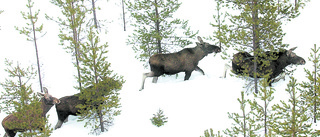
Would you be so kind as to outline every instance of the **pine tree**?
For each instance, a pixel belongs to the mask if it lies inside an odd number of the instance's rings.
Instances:
[[[290,136],[294,137],[301,136],[308,136],[312,134],[311,125],[308,121],[310,117],[309,117],[307,113],[307,108],[305,108],[303,101],[301,97],[301,94],[296,90],[298,85],[297,81],[294,77],[290,77],[290,81],[287,85],[286,91],[289,93],[290,97],[287,103],[285,103],[287,102],[282,100],[281,99],[280,104],[273,105],[272,108],[275,112],[275,117],[276,121],[273,128],[273,131],[279,135],[284,136]]]
[[[82,65],[80,69],[81,73],[81,82],[83,85],[84,89],[80,90],[79,98],[87,101],[84,105],[77,105],[80,109],[81,116],[80,121],[87,120],[85,127],[91,125],[92,129],[91,133],[98,134],[106,131],[108,127],[112,125],[113,120],[114,116],[120,115],[120,100],[118,91],[122,88],[122,84],[124,83],[123,77],[113,73],[110,69],[110,63],[108,63],[106,55],[108,51],[105,49],[109,46],[107,44],[99,45],[100,40],[98,36],[98,32],[94,31],[92,27],[89,30],[86,44],[82,45],[81,50],[82,58],[79,60]]]
[[[221,30],[225,30],[227,29],[227,25],[225,21],[226,15],[226,13],[223,13],[223,3],[224,1],[219,0],[215,0],[216,2],[216,8],[217,14],[215,15],[213,15],[214,23],[210,23],[211,26],[217,29],[218,30],[214,30],[213,35],[208,38],[212,41],[215,41],[216,45],[218,45],[220,47],[226,47],[230,46],[226,43],[227,41],[227,32]],[[222,58],[225,59],[227,59],[228,55],[226,52],[226,50],[223,50]]]
[[[41,93],[42,91],[42,84],[40,66],[38,52],[37,38],[36,33],[42,33],[43,25],[42,23],[38,28],[36,24],[38,20],[39,10],[35,12],[32,12],[33,7],[34,3],[32,0],[28,0],[28,2],[26,5],[29,11],[27,12],[21,12],[23,18],[30,21],[30,22],[25,24],[27,24],[27,27],[23,27],[20,29],[19,27],[15,26],[16,30],[17,30],[21,33],[19,34],[23,34],[27,36],[27,40],[29,41],[33,41],[34,43],[36,54],[37,64],[39,80],[40,88]],[[44,33],[42,36],[45,35]]]
[[[74,64],[77,69],[77,78],[79,82],[79,86],[81,90],[82,88],[80,81],[81,81],[80,74],[80,66],[79,61],[80,57],[80,53],[79,53],[81,45],[81,39],[84,38],[84,32],[87,26],[86,25],[85,27],[86,23],[85,17],[89,10],[84,6],[84,0],[51,0],[51,3],[59,7],[63,11],[61,11],[64,16],[65,17],[57,17],[57,21],[52,17],[46,16],[47,19],[56,21],[59,24],[60,28],[60,32],[59,36],[61,44],[67,51],[68,52],[73,54],[75,58],[75,62]],[[68,41],[70,45],[65,46],[65,45]]]
[[[245,51],[254,55],[254,66],[253,70],[254,74],[254,89],[257,94],[258,90],[258,75],[262,75],[257,73],[259,68],[257,64],[260,62],[259,56],[265,56],[265,51],[280,51],[289,46],[282,43],[282,39],[285,34],[282,29],[281,25],[286,21],[289,21],[299,15],[299,9],[303,8],[308,0],[301,0],[296,4],[289,1],[285,1],[279,2],[276,0],[240,0],[226,1],[220,0],[217,2],[222,3],[222,7],[235,12],[229,12],[226,14],[229,22],[228,27],[221,27],[221,31],[215,31],[213,34],[219,36],[219,32],[226,32],[227,39],[222,37],[218,37],[221,42],[229,44],[223,47],[226,51],[230,47],[234,50],[241,52]],[[218,20],[216,15],[216,20]]]
[[[254,115],[250,112],[252,111],[247,112],[248,109],[246,107],[250,100],[244,98],[244,93],[242,90],[241,94],[241,98],[239,98],[237,99],[240,104],[241,114],[237,113],[229,113],[228,111],[228,117],[234,121],[233,125],[232,127],[225,130],[224,132],[226,135],[233,136],[235,135],[240,136],[246,137],[248,136],[253,137],[258,136],[256,132],[257,132],[257,130],[261,129],[261,125],[255,123]]]
[[[21,133],[21,136],[49,136],[52,131],[46,121],[47,120],[41,117],[42,112],[40,99],[34,92],[31,87],[31,84],[28,84],[29,80],[33,79],[36,74],[33,67],[21,68],[19,62],[15,67],[13,62],[6,59],[5,63],[8,68],[4,70],[7,72],[10,79],[8,78],[0,85],[6,90],[2,93],[0,102],[6,106],[0,106],[0,109],[8,114],[15,112],[19,112],[14,114],[17,118],[24,122],[21,123],[19,122],[6,123],[8,127],[20,127],[23,129],[29,129],[26,131]],[[38,128],[34,127],[43,127],[41,131],[37,133]]]
[[[262,128],[265,137],[270,137],[274,136],[274,133],[270,130],[273,124],[274,117],[274,113],[272,111],[270,104],[273,100],[274,99],[273,92],[274,94],[274,89],[271,87],[269,87],[268,76],[268,74],[260,83],[261,86],[258,94],[256,94],[254,93],[255,98],[252,102],[250,99],[249,103],[251,108],[251,112],[253,115],[253,121],[255,121],[255,125],[256,125]],[[258,99],[260,100],[255,100]]]
[[[157,113],[152,115],[154,116],[150,119],[152,123],[152,124],[158,127],[162,126],[167,122],[169,121],[167,121],[168,117],[164,117],[166,116],[163,114],[163,110],[159,109]]]
[[[146,0],[141,0],[132,2],[128,1],[127,0],[126,4],[131,15],[134,19],[135,23],[131,25],[135,28],[133,34],[129,38],[127,44],[132,45],[133,50],[137,53],[136,58],[145,63],[149,58],[151,56],[157,53],[164,53],[173,52],[178,49],[187,45],[191,44],[190,38],[195,38],[195,36],[198,32],[194,33],[188,26],[188,21],[180,20],[182,19],[173,18],[173,13],[177,11],[181,4],[176,0],[152,0],[154,1]]]
[[[309,81],[305,82],[303,81],[301,85],[301,86],[303,89],[303,99],[305,102],[306,107],[313,113],[313,120],[315,124],[318,118],[320,118],[320,116],[318,113],[320,110],[320,99],[318,95],[320,94],[320,76],[319,72],[320,68],[319,59],[320,59],[319,52],[319,47],[318,49],[315,43],[313,50],[312,48],[311,50],[310,57],[307,59],[312,62],[313,62],[313,67],[314,67],[311,71],[305,68],[304,69],[305,72],[307,76],[306,76]]]

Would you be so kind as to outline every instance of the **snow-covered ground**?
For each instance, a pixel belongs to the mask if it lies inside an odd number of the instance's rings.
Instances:
[[[121,100],[121,115],[115,117],[114,124],[108,131],[100,136],[116,137],[135,136],[144,137],[155,137],[172,136],[195,137],[203,135],[204,130],[212,128],[216,131],[225,129],[231,126],[232,121],[228,119],[227,112],[240,112],[240,106],[236,99],[240,97],[240,92],[243,91],[242,85],[246,82],[240,78],[228,77],[226,79],[218,78],[222,75],[224,64],[228,62],[221,59],[219,55],[210,54],[199,62],[199,67],[203,69],[206,75],[202,75],[198,72],[193,72],[189,81],[183,81],[184,73],[179,74],[177,79],[175,76],[160,77],[157,84],[152,83],[150,78],[146,80],[144,91],[138,91],[141,85],[142,72],[148,72],[149,70],[143,68],[142,63],[137,61],[131,47],[125,44],[127,36],[133,28],[128,25],[128,32],[123,32],[122,23],[120,18],[121,8],[119,5],[114,5],[115,1],[111,1],[105,6],[100,6],[106,8],[106,12],[98,12],[98,17],[111,19],[113,22],[107,25],[109,31],[107,35],[102,35],[101,40],[109,42],[109,61],[113,70],[120,75],[123,75],[126,82],[120,92]],[[43,16],[44,12],[54,17],[59,9],[52,5],[47,1],[39,0],[35,0],[35,6],[40,8],[41,16],[39,22],[44,24],[44,28],[47,34],[38,41],[43,80],[43,84],[49,89],[49,93],[56,97],[61,97],[77,93],[73,86],[76,86],[76,81],[74,77],[75,69],[72,64],[72,57],[59,44],[59,40],[57,34],[59,33],[57,24],[51,21],[46,21]],[[0,53],[0,80],[2,83],[7,76],[4,70],[4,59],[7,58],[15,62],[19,61],[22,66],[36,65],[34,47],[32,42],[27,42],[25,36],[19,34],[14,28],[14,26],[20,26],[25,23],[20,14],[20,10],[26,10],[25,2],[7,1],[0,5],[0,10],[6,11],[0,15],[0,24],[1,28],[0,33],[1,42]],[[290,47],[298,47],[295,52],[306,60],[310,55],[311,49],[315,43],[320,47],[320,20],[317,16],[320,11],[320,1],[314,1],[307,4],[299,17],[284,25],[283,27],[286,33],[284,41],[290,44]],[[189,25],[195,30],[199,30],[199,35],[205,37],[211,35],[212,29],[209,24],[212,20],[215,6],[213,0],[204,0],[200,3],[197,1],[188,0],[190,1],[184,1],[176,16],[190,20]],[[84,123],[77,121],[77,117],[71,116],[68,123],[63,124],[62,128],[53,131],[52,137],[71,136],[94,136],[87,133],[91,130],[83,127]],[[163,110],[166,117],[168,117],[168,122],[163,126],[158,128],[151,123],[150,118],[157,112],[160,107]],[[275,97],[275,101],[287,97],[285,90],[288,78],[284,81],[280,81],[272,85],[276,90]],[[303,68],[311,69],[312,63],[308,60],[305,66],[298,66],[294,74],[299,82],[306,80]],[[57,117],[54,106],[48,113],[50,116],[49,121],[53,127],[57,121]],[[37,81],[33,85],[35,91],[39,91]],[[0,120],[6,116],[4,112],[0,112]],[[1,127],[0,132],[0,136],[4,135],[4,131]],[[251,93],[245,97],[252,97]],[[193,43],[190,47],[195,46]]]

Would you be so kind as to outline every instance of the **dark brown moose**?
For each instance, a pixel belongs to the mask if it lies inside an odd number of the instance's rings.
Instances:
[[[68,121],[68,116],[71,115],[77,116],[77,115],[81,113],[79,112],[80,108],[77,107],[77,105],[86,103],[86,100],[84,99],[80,99],[79,97],[81,93],[80,93],[60,98],[60,103],[56,105],[56,110],[58,118],[58,121],[55,127],[55,129],[57,129],[61,127],[63,123]],[[102,84],[100,85],[103,85],[101,91],[105,92],[103,93],[105,94],[110,90],[108,86],[109,85],[114,85],[122,83],[118,80],[114,80],[113,78],[107,78],[107,80],[104,80]],[[85,89],[93,89],[93,86],[89,86],[89,87]],[[105,101],[104,101],[99,104],[105,103]],[[115,90],[117,89],[112,89]]]
[[[69,96],[67,96],[60,98],[61,103],[57,105],[56,104],[56,109],[58,117],[58,121],[55,127],[55,129],[60,128],[62,126],[63,122],[67,122],[67,119],[69,115],[77,115],[79,110],[79,108],[75,107],[79,104],[84,104],[85,102],[85,100],[81,100],[79,99],[79,95],[80,93],[77,94]]]
[[[291,64],[304,65],[306,62],[302,57],[298,56],[292,51],[298,47],[295,47],[288,50],[285,50],[281,52],[273,52],[267,51],[266,53],[267,57],[259,57],[260,59],[265,60],[270,60],[270,65],[268,66],[262,66],[262,62],[258,63],[257,68],[258,73],[257,78],[261,78],[262,77],[269,72],[270,72],[270,74],[268,80],[270,87],[273,80],[273,79],[277,77],[280,74],[284,72],[285,67]],[[233,56],[232,65],[232,69],[235,74],[239,75],[243,74],[246,69],[247,69],[249,76],[253,78],[254,76],[253,68],[254,64],[253,60],[253,56],[246,52],[239,52]],[[277,59],[273,60],[267,59],[271,56]]]
[[[164,74],[173,75],[171,74],[176,74],[180,72],[185,72],[185,75],[184,80],[188,80],[190,78],[192,71],[196,70],[200,72],[204,75],[204,73],[202,69],[198,67],[198,62],[202,59],[209,54],[214,52],[217,53],[221,52],[221,48],[217,46],[210,44],[206,42],[203,42],[202,38],[198,36],[198,38],[199,42],[196,42],[197,46],[193,48],[186,48],[180,51],[175,53],[163,54],[156,54],[150,57],[149,62],[151,70],[151,72],[143,74],[142,85],[140,91],[144,89],[144,85],[146,77],[153,77],[153,83],[156,83],[158,77]]]
[[[5,137],[10,136],[8,137],[13,137],[15,136],[17,132],[23,132],[30,129],[25,129],[18,127],[8,128],[7,123],[16,122],[23,122],[14,115],[17,113],[19,112],[17,112],[12,114],[11,114],[4,118],[2,122],[2,125],[6,133],[4,136]],[[41,103],[42,112],[41,117],[45,117],[47,112],[50,110],[53,105],[61,103],[60,102],[60,100],[56,98],[51,96],[48,92],[47,88],[44,87],[43,90],[45,93],[46,94],[38,93],[42,97],[40,101]],[[33,127],[34,129],[39,128],[41,129],[41,127]],[[34,117],[39,116],[39,115],[34,114]]]

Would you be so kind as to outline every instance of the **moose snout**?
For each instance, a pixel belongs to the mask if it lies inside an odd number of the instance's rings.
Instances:
[[[302,60],[298,63],[301,65],[305,65],[306,61],[304,60]]]

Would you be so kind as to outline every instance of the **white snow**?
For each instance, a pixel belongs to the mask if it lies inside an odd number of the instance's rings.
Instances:
[[[108,59],[113,70],[120,75],[124,76],[126,82],[120,92],[122,110],[121,115],[115,117],[114,125],[110,127],[108,132],[103,133],[99,136],[118,137],[135,136],[144,137],[157,137],[172,136],[195,137],[203,135],[204,130],[211,128],[216,132],[230,127],[232,122],[228,117],[227,112],[240,112],[240,106],[236,99],[240,97],[240,92],[244,90],[242,87],[245,82],[243,79],[228,76],[226,79],[219,78],[222,74],[224,66],[228,61],[222,60],[219,55],[210,54],[199,62],[199,67],[203,69],[206,75],[194,71],[189,81],[183,81],[184,73],[180,73],[177,78],[173,76],[160,77],[157,84],[151,83],[151,78],[147,78],[144,91],[138,91],[141,85],[142,73],[150,70],[144,69],[141,62],[137,61],[134,57],[135,55],[130,46],[126,45],[127,36],[133,28],[128,25],[128,31],[124,33],[120,15],[121,11],[119,4],[115,5],[115,0],[108,3],[103,3],[101,7],[108,10],[98,11],[98,17],[109,19],[112,23],[107,24],[108,34],[102,35],[101,40],[109,42],[109,48]],[[59,44],[59,39],[57,35],[59,31],[58,25],[54,22],[45,20],[42,14],[46,13],[52,16],[58,14],[59,9],[52,5],[47,1],[35,0],[35,7],[41,9],[40,13],[41,17],[39,22],[44,24],[44,28],[47,34],[38,41],[43,83],[49,90],[52,95],[59,98],[65,96],[74,94],[79,92],[72,87],[77,85],[75,77],[76,72],[71,55],[64,50]],[[32,42],[27,42],[25,36],[18,33],[13,26],[20,26],[26,24],[19,13],[22,10],[26,11],[25,2],[6,1],[0,5],[0,10],[4,10],[4,13],[0,14],[0,24],[1,28],[0,33],[1,42],[0,53],[0,81],[3,82],[7,76],[4,63],[5,57],[15,62],[19,61],[22,66],[36,65],[36,61],[34,47]],[[298,46],[295,52],[307,61],[314,44],[320,45],[320,20],[317,16],[320,11],[320,1],[311,1],[302,11],[300,16],[283,26],[284,30],[287,34],[283,40],[292,47]],[[203,0],[202,2],[189,0],[190,1],[182,1],[182,5],[176,15],[184,19],[188,19],[192,29],[199,30],[199,35],[205,37],[211,35],[213,29],[209,24],[213,19],[215,4],[209,0]],[[90,129],[83,127],[84,122],[77,122],[77,116],[69,116],[69,122],[63,124],[60,129],[53,131],[51,137],[72,136],[95,136],[93,135],[88,135]],[[158,128],[151,123],[150,118],[157,112],[160,107],[163,110],[166,117],[168,117],[168,122],[163,126]],[[275,97],[275,101],[288,97],[285,91],[289,79],[287,76],[285,81],[281,80],[273,85],[276,90]],[[303,68],[312,69],[312,63],[308,60],[305,66],[297,66],[294,75],[299,82],[306,80]],[[49,112],[49,122],[53,128],[57,121],[57,117],[54,106]],[[37,77],[33,85],[34,91],[39,91]],[[7,114],[0,112],[0,119],[4,118]],[[0,135],[4,135],[4,130],[0,128]],[[252,98],[250,93],[245,97]],[[190,47],[195,46],[193,43]]]

